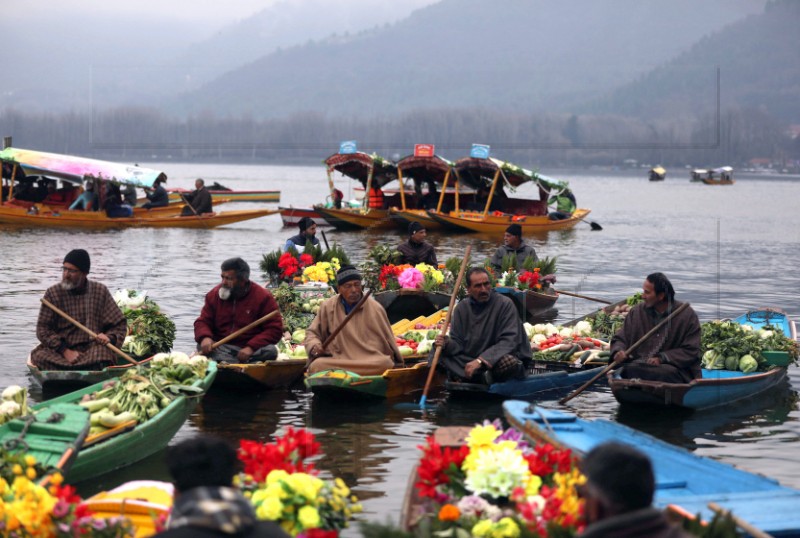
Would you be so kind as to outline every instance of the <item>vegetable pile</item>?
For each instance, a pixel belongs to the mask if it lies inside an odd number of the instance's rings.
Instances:
[[[176,329],[174,322],[161,312],[159,306],[147,296],[147,292],[126,289],[115,292],[113,296],[116,303],[122,311],[127,321],[128,332],[121,349],[139,359],[151,356],[156,353],[170,352],[175,339]]]
[[[609,354],[609,343],[595,337],[591,322],[583,320],[572,326],[556,326],[550,323],[532,325],[528,323],[524,324],[526,332],[531,341],[531,348],[533,352],[533,360],[538,361],[583,363],[589,360],[607,362]]]
[[[291,334],[298,329],[306,329],[310,325],[324,300],[334,295],[334,291],[330,288],[320,291],[300,291],[286,283],[282,283],[281,285],[270,290],[278,304],[284,324],[284,329]]]
[[[599,338],[609,340],[621,328],[628,313],[632,307],[639,303],[643,302],[641,291],[627,298],[625,304],[616,306],[611,311],[601,310],[591,321],[593,333]]]
[[[766,360],[762,352],[767,351],[784,351],[788,353],[792,362],[797,363],[799,354],[797,343],[784,335],[779,328],[768,325],[761,329],[754,330],[750,325],[741,325],[732,321],[712,321],[701,324],[701,350],[703,354],[701,364],[702,368],[714,370],[737,370],[747,373],[758,371],[765,371],[770,369],[770,365]]]

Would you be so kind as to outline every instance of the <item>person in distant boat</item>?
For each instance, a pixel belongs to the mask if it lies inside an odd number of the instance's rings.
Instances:
[[[31,362],[41,370],[98,370],[116,364],[116,356],[107,344],[121,347],[127,332],[127,321],[106,286],[87,278],[91,265],[89,253],[81,248],[69,252],[62,262],[62,281],[46,290],[45,299],[97,334],[95,339],[43,304],[40,309],[35,333],[40,343],[31,353]]]
[[[56,206],[64,206],[72,201],[73,201],[73,188],[70,186],[65,184],[64,188],[60,189],[57,189],[57,181],[49,181],[47,187],[47,194],[42,201],[42,204]]]
[[[517,262],[516,268],[521,270],[524,260],[530,256],[534,261],[538,260],[536,253],[534,248],[524,243],[522,239],[522,227],[515,223],[508,226],[504,232],[503,241],[503,245],[497,248],[490,261],[490,265],[498,276],[502,270],[502,264],[503,258],[509,254],[515,254]]]
[[[476,383],[492,383],[524,378],[526,369],[531,361],[532,353],[529,341],[516,307],[511,299],[497,293],[492,289],[488,271],[481,267],[471,267],[465,275],[468,297],[457,304],[453,311],[451,329],[448,337],[440,333],[435,339],[435,346],[442,347],[439,366],[446,370],[451,379]]]
[[[341,209],[342,207],[344,194],[341,190],[334,188],[332,195],[332,201],[334,209]]]
[[[347,315],[352,311],[363,296],[362,276],[355,267],[346,265],[341,267],[337,273],[338,295],[325,300],[322,304],[317,315],[307,330],[304,344],[309,357],[308,373],[312,374],[329,369],[344,369],[362,375],[378,375],[398,363],[402,363],[402,357],[393,334],[385,309],[376,300],[368,299],[341,330],[327,348],[323,349],[322,344],[340,326]]]
[[[124,203],[119,185],[111,182],[106,183],[105,197],[103,204],[103,208],[109,218],[131,217],[133,213],[132,207]]]
[[[212,198],[210,193],[206,187],[203,179],[199,178],[195,181],[195,190],[190,193],[183,195],[183,199],[188,205],[184,206],[180,216],[187,216],[200,215],[212,212]]]
[[[385,204],[385,199],[384,194],[381,188],[373,184],[370,189],[368,193],[368,208],[373,209],[383,209]]]
[[[221,265],[221,282],[206,294],[204,303],[200,315],[194,323],[194,333],[198,351],[215,361],[236,363],[261,362],[277,358],[277,349],[275,345],[281,339],[283,322],[280,314],[247,331],[228,342],[212,349],[214,343],[272,312],[278,310],[278,304],[270,292],[256,283],[250,280],[250,267],[241,257],[226,259]]]
[[[571,217],[576,208],[576,199],[570,189],[565,187],[562,191],[550,197],[547,202],[548,206],[552,205],[556,205],[556,210],[549,213],[547,217],[551,220],[562,220]]]
[[[69,207],[69,210],[78,210],[95,211],[98,207],[98,198],[94,188],[94,181],[86,181],[83,193],[75,199]]]
[[[141,206],[145,209],[150,209],[158,207],[164,207],[169,205],[169,196],[166,190],[163,186],[161,180],[157,179],[154,183],[153,188],[145,188],[145,195],[148,201]]]
[[[397,249],[402,255],[398,263],[416,265],[420,263],[424,263],[436,267],[438,265],[434,247],[425,240],[427,233],[425,228],[418,222],[415,221],[410,223],[408,227],[409,239],[398,246]]]
[[[168,448],[165,461],[175,488],[174,501],[166,529],[153,536],[164,538],[206,538],[217,537],[240,538],[290,538],[276,522],[258,518],[251,502],[241,494],[241,490],[233,486],[233,480],[240,466],[235,448],[227,440],[207,435],[202,435],[181,441]]]
[[[316,222],[311,217],[302,217],[298,223],[299,230],[298,234],[289,238],[284,245],[283,251],[294,248],[300,252],[304,251],[306,244],[310,242],[314,246],[319,246],[319,240],[315,235],[317,228]]]
[[[587,481],[577,489],[584,502],[584,513],[587,525],[579,538],[602,538],[623,536],[627,538],[688,538],[692,536],[667,520],[662,511],[652,507],[655,485],[655,478],[652,464],[646,455],[632,446],[614,442],[607,442],[594,447],[580,462],[581,471]]]
[[[137,203],[137,193],[135,185],[129,183],[125,185],[125,187],[122,191],[123,202],[131,207],[135,207]]]
[[[673,383],[686,383],[701,377],[700,356],[701,328],[696,314],[690,306],[671,319],[670,323],[651,336],[632,353],[628,354],[627,349],[669,315],[682,303],[675,300],[675,292],[671,283],[663,273],[657,272],[647,276],[642,288],[643,302],[632,308],[626,317],[623,325],[612,338],[610,345],[611,356],[614,361],[624,363],[619,374],[624,378],[635,378]]]

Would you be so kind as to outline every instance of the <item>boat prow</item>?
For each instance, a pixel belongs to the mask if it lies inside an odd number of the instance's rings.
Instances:
[[[305,379],[305,384],[315,395],[326,396],[333,398],[367,398],[372,399],[395,398],[417,390],[422,390],[425,384],[429,370],[427,361],[417,363],[385,370],[381,375],[361,375],[347,370],[339,369],[326,370],[309,375]],[[437,372],[434,377],[433,386],[441,386],[444,380],[444,376]]]
[[[306,359],[289,359],[252,363],[237,364],[233,363],[219,363],[217,375],[213,387],[239,391],[244,390],[270,390],[290,387],[302,378],[307,363]]]

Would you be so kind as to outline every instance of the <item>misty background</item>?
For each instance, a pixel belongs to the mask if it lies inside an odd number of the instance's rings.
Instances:
[[[19,147],[120,160],[156,160],[314,163],[337,151],[339,140],[358,139],[359,149],[392,157],[409,154],[415,143],[435,143],[439,154],[455,160],[467,154],[472,143],[491,144],[493,156],[529,166],[618,166],[634,162],[675,166],[730,166],[797,171],[800,151],[800,2],[789,0],[502,0],[492,4],[476,0],[344,0],[232,0],[228,3],[170,1],[114,2],[99,7],[88,0],[58,2],[4,0],[6,16],[0,22],[0,41],[5,52],[0,87],[0,131]]]

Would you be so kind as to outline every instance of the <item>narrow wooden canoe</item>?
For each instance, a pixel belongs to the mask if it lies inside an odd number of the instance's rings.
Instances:
[[[209,189],[212,199],[219,198],[231,202],[280,202],[280,191],[258,190],[213,190]],[[168,190],[169,200],[181,200],[181,194],[186,194],[192,192],[191,190],[181,189]]]
[[[442,228],[441,224],[428,215],[427,210],[421,209],[408,209],[404,210],[400,208],[389,208],[389,217],[404,231],[407,231],[408,227],[411,222],[417,222],[425,228],[429,230]]]
[[[389,211],[384,209],[342,208],[344,209],[326,208],[319,206],[315,206],[315,210],[323,216],[328,223],[338,229],[393,228],[395,225],[389,215]]]
[[[714,502],[761,530],[773,536],[800,536],[800,491],[782,486],[774,479],[746,472],[716,460],[699,456],[618,423],[602,420],[586,420],[569,413],[542,408],[523,401],[510,400],[503,403],[503,412],[510,425],[532,440],[541,440],[567,447],[581,454],[586,454],[594,447],[605,442],[613,441],[631,445],[646,454],[652,462],[656,478],[654,505],[661,508],[676,504],[691,514],[700,513],[703,519],[710,520],[714,515],[706,504]]]
[[[384,291],[373,294],[373,298],[386,310],[390,323],[394,324],[404,319],[412,319],[422,316],[429,316],[448,306],[450,299],[450,295],[439,292],[428,292],[418,289],[403,289]]]
[[[395,398],[417,390],[422,390],[426,382],[429,370],[427,360],[403,367],[387,369],[383,374],[363,376],[346,370],[339,369],[327,370],[310,375],[305,378],[305,385],[316,395],[340,398]],[[445,377],[437,372],[432,382],[432,386],[442,386]]]
[[[27,367],[34,382],[45,391],[53,390],[62,391],[69,389],[74,389],[102,382],[119,376],[135,365],[125,362],[99,370],[41,370],[31,362],[28,356]],[[149,363],[150,358],[140,361],[140,364],[145,365]]]
[[[312,208],[278,207],[284,227],[296,227],[301,219],[305,217],[312,218],[317,225],[318,226],[332,226],[319,212]]]
[[[125,430],[98,443],[82,447],[79,451],[76,460],[65,476],[66,481],[72,484],[83,481],[134,463],[166,447],[172,438],[192,412],[199,401],[211,385],[217,373],[216,362],[209,361],[206,377],[193,383],[195,387],[202,389],[203,393],[191,396],[183,394],[179,396],[152,418],[129,429]],[[89,394],[101,389],[103,384],[96,384],[37,405],[33,408],[38,409],[56,404],[77,404],[85,394]]]
[[[231,390],[264,390],[288,388],[302,379],[306,364],[306,359],[292,359],[286,360],[239,364],[231,363],[218,363],[218,372],[213,387]]]
[[[523,220],[513,221],[513,215],[507,214],[500,216],[489,214],[484,216],[483,212],[462,211],[458,212],[442,213],[428,210],[429,216],[447,228],[461,229],[463,231],[489,233],[500,236],[510,224],[519,224],[522,228],[524,234],[533,234],[551,231],[568,229],[573,227],[588,216],[591,210],[578,208],[570,218],[559,220],[551,220],[546,216],[528,216]]]
[[[516,306],[521,318],[525,321],[542,314],[553,307],[559,297],[555,292],[541,292],[534,290],[521,290],[516,288],[504,287],[495,287],[495,291],[510,298]]]
[[[89,412],[76,403],[58,402],[47,402],[34,407],[35,413],[14,419],[0,426],[0,445],[9,451],[19,450],[35,457],[37,462],[46,468],[57,468],[66,473],[75,460],[79,450],[89,430]]]

